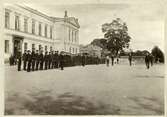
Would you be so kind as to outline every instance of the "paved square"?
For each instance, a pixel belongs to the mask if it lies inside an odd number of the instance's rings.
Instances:
[[[72,67],[67,67],[62,71],[57,69],[38,71],[28,73],[25,71],[17,72],[16,66],[12,67],[6,65],[5,72],[5,113],[8,115],[13,114],[18,115],[16,114],[51,115],[57,114],[64,115],[68,114],[73,115],[77,114],[80,115],[90,115],[101,114],[108,115],[106,114],[119,115],[164,115],[164,65],[155,65],[148,70],[144,64],[130,66],[123,64],[107,67],[103,64],[101,65],[88,65],[84,67],[80,66]]]

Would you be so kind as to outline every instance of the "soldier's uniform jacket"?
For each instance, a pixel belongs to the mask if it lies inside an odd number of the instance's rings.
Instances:
[[[43,62],[43,59],[44,57],[42,52],[39,56],[38,54],[40,62]]]
[[[24,53],[23,56],[23,61],[27,61],[27,53]]]
[[[31,57],[33,61],[37,58],[36,57],[35,52],[32,52],[31,56],[33,57]]]

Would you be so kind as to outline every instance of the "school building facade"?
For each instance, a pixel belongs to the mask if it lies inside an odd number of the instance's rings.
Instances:
[[[65,14],[63,18],[53,17],[48,16],[38,11],[26,6],[20,5],[14,5],[9,4],[4,6],[4,32],[5,54],[5,59],[8,59],[12,54],[13,56],[17,54],[19,47],[21,50],[23,54],[24,50],[28,50],[32,51],[32,49],[38,50],[49,51],[63,51],[75,54],[79,53],[79,31],[80,25],[79,27],[78,19],[74,17],[68,17],[67,15],[67,11],[65,11]]]

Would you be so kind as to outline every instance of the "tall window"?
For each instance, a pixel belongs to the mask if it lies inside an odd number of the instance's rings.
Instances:
[[[73,47],[73,54],[75,50],[74,49]]]
[[[39,50],[40,52],[42,48],[40,44],[39,46]]]
[[[26,18],[24,18],[24,31],[27,32],[28,32],[28,19]]]
[[[20,30],[20,20],[18,15],[16,15],[15,18],[15,30]]]
[[[50,27],[50,37],[52,40],[52,27]]]
[[[32,44],[32,50],[36,51],[35,50],[35,44]]]
[[[47,37],[47,25],[45,25],[45,37]]]
[[[9,28],[10,24],[9,26],[10,19],[10,15],[9,12],[5,11],[5,28]]]
[[[76,55],[77,53],[77,47],[76,49]]]
[[[35,34],[35,20],[32,20],[32,34]]]
[[[41,37],[41,23],[39,23],[39,34]]]
[[[5,40],[5,53],[9,53],[9,40]]]
[[[47,46],[45,46],[45,51],[47,51]]]
[[[28,49],[27,48],[28,45],[25,41],[24,46],[24,51]]]

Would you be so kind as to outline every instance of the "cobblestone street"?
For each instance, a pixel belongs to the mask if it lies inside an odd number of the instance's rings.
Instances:
[[[30,73],[23,71],[17,72],[17,66],[6,66],[5,71],[5,114],[10,115],[10,114],[19,115],[31,114],[40,115],[52,115],[56,114],[60,115],[64,114],[65,115],[96,115],[94,114],[106,115],[110,114],[115,115],[163,115],[164,113],[164,71],[164,65],[155,65],[148,70],[144,64],[137,65],[131,66],[121,64],[113,66],[107,67],[104,64],[100,65],[88,65],[84,67],[80,66],[72,67],[67,67],[62,71],[58,69],[55,69],[31,72]]]

